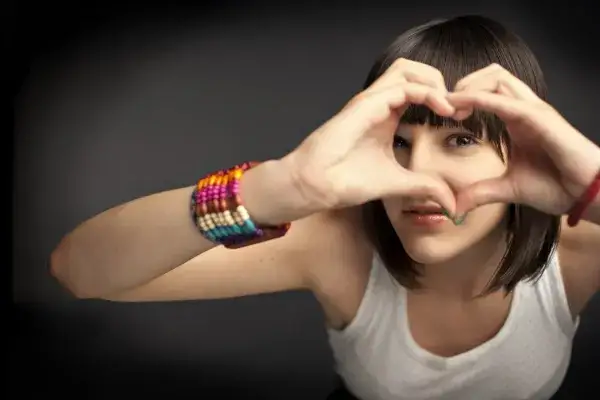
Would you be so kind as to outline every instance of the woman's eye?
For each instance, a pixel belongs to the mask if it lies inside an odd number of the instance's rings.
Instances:
[[[457,147],[464,147],[472,145],[479,143],[478,142],[477,138],[476,138],[471,135],[454,135],[450,137],[449,137],[447,141],[450,146]]]
[[[479,139],[472,135],[468,134],[457,134],[449,137],[445,141],[447,146],[452,147],[465,147],[479,143]],[[394,136],[393,143],[393,147],[397,149],[404,148],[410,148],[411,146],[407,140],[400,136]]]
[[[394,136],[393,143],[393,147],[396,148],[404,148],[409,147],[409,145],[407,141],[403,138],[399,136]]]

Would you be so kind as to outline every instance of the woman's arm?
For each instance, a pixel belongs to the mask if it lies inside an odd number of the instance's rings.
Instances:
[[[143,284],[130,289],[111,293],[101,297],[106,300],[131,302],[148,301],[173,301],[230,298],[258,294],[295,290],[314,290],[316,279],[324,268],[332,268],[335,256],[340,249],[357,248],[349,242],[349,220],[345,217],[346,211],[315,214],[307,218],[295,221],[292,229],[284,237],[232,251],[221,247],[216,247],[197,256],[180,266]]]
[[[598,194],[587,209],[585,213],[583,214],[582,219],[596,225],[600,225],[600,192]],[[600,247],[600,241],[596,242],[598,247]]]
[[[563,233],[561,237],[561,251],[567,261],[563,273],[570,299],[571,306],[574,315],[580,313],[591,298],[600,291],[600,193],[598,193],[586,209],[579,224],[571,229],[567,223],[563,223]],[[594,186],[600,183],[595,182]]]
[[[261,164],[245,173],[240,183],[241,197],[252,219],[259,224],[271,225],[308,218],[322,211],[354,207],[376,199],[394,196],[427,198],[438,203],[451,213],[456,209],[454,194],[448,184],[434,176],[407,170],[398,164],[391,147],[400,116],[398,111],[405,110],[408,103],[426,105],[439,115],[450,116],[456,111],[448,102],[443,78],[438,69],[400,58],[366,89],[348,102],[341,111],[309,135],[297,148],[282,159]],[[50,258],[52,273],[78,297],[122,298],[122,294],[136,290],[186,263],[188,271],[222,271],[223,277],[234,275],[237,280],[230,285],[243,285],[234,290],[209,287],[232,294],[262,291],[268,286],[271,290],[302,286],[302,272],[281,284],[277,277],[280,272],[274,265],[284,263],[303,265],[315,254],[314,248],[302,242],[327,244],[332,232],[325,228],[336,224],[320,223],[292,226],[289,238],[274,239],[272,246],[280,246],[278,256],[269,253],[267,243],[256,244],[257,250],[242,249],[248,258],[236,249],[218,256],[216,252],[202,257],[214,245],[200,237],[191,220],[189,209],[192,187],[147,196],[111,209],[85,222],[64,238]],[[205,298],[209,285],[216,284],[217,274],[207,272],[196,279],[204,282],[197,294]],[[260,262],[266,262],[270,268],[263,268],[260,280],[251,274],[258,271]],[[258,286],[243,286],[244,282],[259,282]],[[201,253],[198,263],[189,262]],[[213,292],[210,297],[218,296],[224,292]],[[275,278],[275,285],[266,281]]]
[[[305,230],[299,227],[312,225],[305,223],[293,227],[298,231],[276,243],[261,247],[261,250],[237,250],[213,249],[215,245],[201,236],[192,221],[189,209],[192,186],[155,194],[134,200],[108,210],[84,222],[65,237],[51,255],[51,273],[78,298],[104,298],[113,297],[132,289],[143,286],[181,265],[187,265],[182,271],[206,269],[209,276],[211,269],[222,268],[226,263],[234,271],[242,267],[244,257],[249,256],[245,264],[252,264],[255,258],[263,260],[260,268],[264,268],[266,260],[277,259],[278,263],[300,264],[298,245],[304,240]],[[269,224],[311,216],[312,205],[299,194],[284,161],[269,161],[247,172],[242,180],[241,189],[246,206],[256,222]],[[281,271],[282,287],[302,285],[301,278],[293,274],[287,277]],[[281,252],[275,257],[265,252],[276,249]],[[275,289],[280,283],[270,282],[270,289]],[[260,291],[261,288],[247,288],[241,291]],[[207,252],[207,257],[197,257]],[[181,275],[185,272],[178,272],[174,275]],[[224,291],[232,291],[225,286]],[[202,289],[197,295],[202,296]]]
[[[586,305],[593,296],[600,291],[600,224],[583,221],[574,227],[569,227],[564,217],[562,225],[562,231],[559,246],[559,252],[563,276],[571,310],[573,315],[577,315],[582,312]]]

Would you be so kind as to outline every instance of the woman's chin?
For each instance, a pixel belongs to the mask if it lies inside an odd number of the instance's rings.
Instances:
[[[452,248],[446,248],[449,247],[441,243],[436,244],[418,243],[413,244],[404,244],[404,248],[408,256],[417,263],[424,265],[439,264],[455,258],[460,253],[460,249]]]
[[[407,253],[412,260],[417,263],[423,265],[431,265],[440,264],[451,259],[447,254],[429,253],[425,254],[419,253],[415,254]]]

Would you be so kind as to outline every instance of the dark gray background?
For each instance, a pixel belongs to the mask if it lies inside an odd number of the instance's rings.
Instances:
[[[374,58],[403,30],[432,18],[478,12],[497,18],[523,36],[538,55],[549,83],[551,102],[581,130],[600,143],[597,124],[598,96],[597,53],[584,42],[595,43],[598,37],[594,17],[583,0],[549,7],[520,2],[373,2],[358,7],[347,2],[307,2],[302,7],[254,2],[222,1],[196,7],[94,3],[37,5],[20,2],[14,29],[15,148],[13,297],[18,306],[19,339],[12,350],[16,356],[14,372],[30,378],[14,386],[21,395],[38,391],[62,395],[71,392],[83,398],[119,397],[123,391],[180,398],[189,391],[197,398],[217,398],[207,394],[209,389],[246,398],[324,398],[334,385],[332,362],[318,306],[310,293],[288,293],[229,300],[162,304],[118,304],[99,301],[74,301],[47,274],[48,255],[61,237],[82,221],[114,205],[158,191],[189,185],[207,171],[247,159],[264,159],[283,155],[334,113],[359,89]],[[600,361],[600,301],[597,297],[584,317],[576,340],[574,360],[565,387],[572,398],[589,398],[582,393],[593,386],[592,375]]]

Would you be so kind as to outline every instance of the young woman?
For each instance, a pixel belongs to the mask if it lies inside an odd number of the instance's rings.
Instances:
[[[579,132],[545,101],[546,89],[539,65],[523,41],[493,20],[472,15],[420,25],[398,37],[374,65],[362,92],[289,154],[279,159],[212,174],[195,186],[172,190],[137,199],[99,214],[69,233],[52,254],[52,274],[78,297],[128,301],[157,301],[220,298],[299,289],[310,289],[322,305],[339,373],[351,391],[361,399],[548,399],[560,386],[569,362],[571,343],[581,311],[600,285],[600,148]]]

